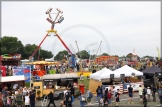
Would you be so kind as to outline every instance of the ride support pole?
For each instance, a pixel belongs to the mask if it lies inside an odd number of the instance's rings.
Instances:
[[[44,41],[48,35],[48,32],[41,42],[32,55],[32,58],[34,56],[40,47],[41,45]]]
[[[71,55],[72,53],[70,50],[60,37],[57,33],[55,33],[56,35],[64,46],[68,51]]]

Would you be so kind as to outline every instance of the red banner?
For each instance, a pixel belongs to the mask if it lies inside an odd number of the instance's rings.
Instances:
[[[1,66],[1,71],[2,77],[6,76],[6,67],[5,66]]]

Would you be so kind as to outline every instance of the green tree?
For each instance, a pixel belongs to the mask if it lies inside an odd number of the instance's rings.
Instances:
[[[89,59],[89,55],[90,56],[86,50],[82,50],[81,52],[80,50],[81,59]]]
[[[20,42],[17,37],[5,36],[1,39],[0,43],[1,47],[1,54],[22,54],[23,56],[24,52],[24,48],[22,42],[21,44],[21,40]]]
[[[102,56],[110,56],[106,53],[103,53]]]
[[[130,58],[131,58],[133,54],[131,53],[130,53],[125,57]]]
[[[53,56],[52,52],[50,51],[44,50],[40,48],[41,49],[37,51],[37,52],[34,56],[34,60],[37,60],[38,59],[39,51],[40,51],[40,61],[43,57],[43,59],[50,58]],[[25,51],[24,58],[28,59],[30,55],[31,56],[35,50],[38,46],[34,44],[30,45],[32,44],[28,44],[24,46]]]
[[[62,60],[64,57],[65,56],[69,55],[67,54],[69,53],[65,50],[62,50],[64,51],[60,51],[55,57],[55,60]]]

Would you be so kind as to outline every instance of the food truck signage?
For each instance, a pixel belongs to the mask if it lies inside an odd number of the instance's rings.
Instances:
[[[61,81],[72,80],[74,79],[70,79],[64,78],[65,79],[61,79]]]
[[[40,89],[40,86],[34,86],[35,89]]]
[[[31,67],[29,66],[15,66],[13,69],[13,75],[15,76],[24,75],[25,77],[25,82],[30,82],[30,75]]]
[[[43,80],[46,81],[54,81],[52,80]]]

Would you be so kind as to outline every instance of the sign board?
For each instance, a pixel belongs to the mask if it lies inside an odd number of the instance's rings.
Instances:
[[[28,65],[24,66],[15,66],[13,69],[13,74],[14,76],[23,75],[25,76],[25,82],[30,82],[30,73],[31,71],[30,66],[26,66]]]
[[[40,86],[34,86],[35,89],[40,89]]]
[[[114,79],[114,74],[110,74],[110,78],[113,79]]]
[[[52,80],[43,80],[46,81],[54,81]]]
[[[125,78],[125,74],[120,74],[120,78],[123,79]]]

